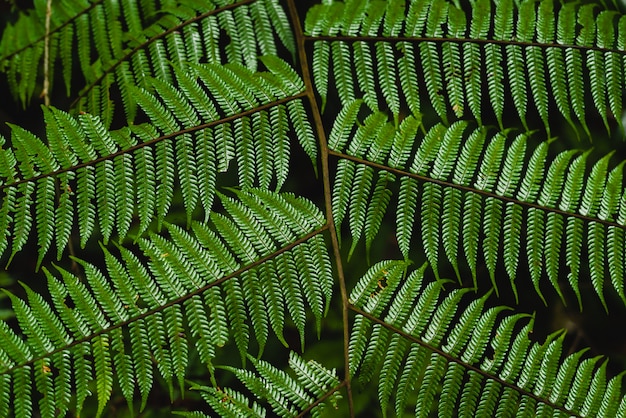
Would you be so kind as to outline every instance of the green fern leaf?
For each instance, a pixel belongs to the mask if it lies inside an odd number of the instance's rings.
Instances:
[[[339,227],[343,221],[348,207],[350,192],[350,186],[352,183],[356,166],[357,165],[347,160],[342,160],[339,164],[335,183],[333,190],[333,196],[332,200],[333,210],[333,217],[336,227]],[[341,236],[338,228],[338,238],[341,239]]]
[[[426,85],[430,100],[433,107],[441,119],[447,124],[447,114],[446,105],[443,99],[444,86],[441,77],[442,72],[440,66],[439,54],[435,43],[429,42],[420,43],[420,58],[423,64],[426,77]]]
[[[615,227],[609,227],[607,241],[609,272],[610,273],[611,281],[619,296],[622,300],[626,300],[626,295],[624,294],[623,279],[624,260],[623,247],[623,230]]]
[[[425,341],[436,346],[440,345],[443,335],[448,329],[451,318],[458,307],[458,303],[463,295],[471,289],[460,289],[462,290],[454,291],[443,301],[439,305],[431,318],[431,322],[427,330],[424,332],[423,337]]]
[[[10,232],[9,233],[9,228],[12,221],[11,215],[13,207],[15,203],[15,189],[8,189],[3,198],[2,206],[0,209],[0,231],[2,231],[0,237],[3,239],[0,239],[0,253],[4,253],[5,249],[8,247],[9,241],[8,237]]]
[[[72,392],[70,383],[71,373],[69,369],[70,365],[70,357],[66,351],[53,356],[52,364],[57,368],[58,373],[53,380],[54,391],[52,401],[56,411],[66,411],[69,409],[71,398],[71,392]]]
[[[301,101],[290,101],[287,105],[289,119],[294,130],[301,145],[313,163],[314,169],[317,176],[317,143],[312,129],[305,116],[306,114]]]
[[[264,0],[264,3],[273,26],[278,36],[283,44],[292,55],[295,56],[296,52],[295,42],[292,31],[288,23],[288,20],[282,7],[276,0]]]
[[[330,57],[330,51],[331,47],[329,43],[319,41],[314,44],[313,60],[314,64],[312,71],[315,83],[316,89],[321,98],[321,111],[324,112],[328,94],[328,80]]]
[[[18,192],[21,195],[16,198],[14,210],[15,210],[14,221],[14,230],[12,238],[12,252],[8,262],[10,263],[14,255],[22,249],[28,239],[28,237],[32,223],[32,217],[30,212],[30,208],[32,203],[32,195],[34,191],[34,184],[30,182],[26,183],[21,183],[18,187]]]
[[[449,414],[453,414],[456,409],[455,403],[461,388],[461,382],[465,372],[463,368],[456,363],[449,363],[443,378],[442,391],[449,395],[442,398],[439,410],[442,415]]]
[[[581,409],[584,414],[588,414],[590,415],[597,414],[600,405],[601,399],[601,391],[603,391],[606,386],[606,369],[607,363],[605,360],[600,367],[596,371],[593,379],[590,386],[589,391],[590,397],[589,395],[583,404]]]
[[[529,162],[528,167],[517,194],[518,199],[525,201],[534,201],[536,198],[541,186],[541,182],[544,177],[544,165],[548,150],[548,145],[546,142],[542,142],[533,152]],[[514,180],[517,183],[519,179],[518,177]],[[507,166],[507,162],[505,162],[505,167]],[[507,154],[507,161],[509,157]],[[508,155],[513,155],[512,153]]]
[[[51,243],[54,233],[54,222],[55,224],[54,213],[55,183],[53,178],[47,177],[39,181],[37,185],[36,210],[36,218],[39,252],[36,269],[38,269],[43,259],[43,256],[47,251]]]
[[[384,328],[380,323],[358,318],[350,342],[354,371],[362,381],[368,381],[379,366],[386,365],[385,369],[380,371],[379,394],[384,405],[389,405],[388,397],[397,381],[396,400],[396,411],[402,411],[407,402],[407,388],[419,382],[422,395],[417,398],[416,411],[431,412],[435,407],[440,413],[461,404],[462,411],[476,413],[492,413],[502,401],[508,405],[516,395],[523,404],[526,391],[531,390],[540,396],[548,396],[554,388],[560,388],[565,377],[580,379],[575,387],[582,396],[564,394],[556,407],[569,411],[596,410],[600,404],[600,395],[585,403],[588,388],[592,386],[606,388],[603,368],[595,369],[596,359],[579,362],[584,350],[572,356],[559,368],[564,332],[552,333],[542,345],[529,340],[532,321],[519,332],[516,324],[523,316],[518,314],[504,318],[494,333],[494,325],[503,307],[494,308],[482,313],[486,297],[471,304],[460,316],[460,322],[452,331],[448,331],[448,322],[453,318],[461,297],[470,289],[452,291],[436,309],[431,298],[439,299],[442,292],[442,282],[431,282],[421,293],[418,303],[405,321],[388,323]],[[451,372],[456,366],[449,365],[447,358],[423,345],[414,345],[406,358],[406,348],[399,346],[392,334],[395,327],[439,348],[444,334],[447,342],[440,347],[444,352],[452,354],[465,348],[463,362],[479,362],[483,358],[483,366],[489,373],[470,369],[467,380],[461,371]],[[446,399],[439,399],[422,387],[430,380],[436,388],[444,388]],[[386,262],[374,267],[359,281],[357,288],[369,283]],[[500,391],[498,386],[502,381],[512,383],[508,388],[518,395]],[[378,350],[372,346],[387,345],[385,357],[375,354]],[[470,337],[463,329],[476,329],[480,330],[480,337],[474,333]],[[490,343],[495,353],[486,358],[486,348]],[[542,411],[534,406],[534,399],[525,405],[534,411]],[[399,380],[388,373],[403,370]],[[366,297],[361,303],[372,304]],[[546,412],[555,408],[551,404]],[[406,363],[397,367],[398,361]],[[350,300],[361,300],[352,296]],[[569,365],[578,364],[578,368]]]
[[[113,352],[113,362],[116,375],[118,378],[118,383],[122,392],[128,403],[129,409],[134,410],[132,400],[134,393],[135,380],[132,364],[131,356],[124,352],[124,348],[123,333],[118,328],[112,335],[111,347]]]
[[[578,119],[589,137],[590,133],[585,120],[582,73],[582,63],[580,51],[568,47],[565,51],[565,64],[569,75],[569,95],[573,109]],[[557,42],[566,45],[573,45],[575,37],[576,9],[572,5],[568,5],[560,9],[557,27]]]
[[[384,97],[397,125],[400,108],[400,100],[397,87],[397,77],[394,62],[395,61],[392,47],[389,43],[379,42],[376,45],[376,54],[378,66],[377,67],[380,78],[380,85],[383,96]]]
[[[97,376],[96,383],[98,402],[98,407],[97,416],[101,416],[104,411],[104,408],[111,395],[113,380],[113,374],[111,358],[109,350],[109,341],[106,335],[103,335],[96,337],[93,343],[94,368]]]
[[[401,182],[398,206],[396,216],[396,231],[399,247],[405,259],[409,259],[410,242],[412,234],[418,189],[419,185],[414,179],[407,177],[402,177]]]
[[[210,387],[202,387],[203,392],[202,395],[206,402],[210,405],[223,416],[235,418],[242,415],[262,418],[266,416],[266,411],[255,402],[250,406],[247,398],[241,394],[228,388],[221,389]],[[209,416],[201,412],[188,412],[176,411],[175,414],[193,418],[207,418]],[[201,388],[192,385],[192,389],[199,389]]]
[[[578,408],[583,403],[581,398],[576,399],[573,395],[579,393],[583,393],[588,391],[591,381],[591,375],[600,357],[595,357],[582,361],[577,370],[572,389],[572,391],[569,395],[566,403],[566,407],[571,408]]]
[[[594,288],[606,310],[608,313],[608,307],[606,303],[603,291],[604,281],[605,276],[604,271],[605,271],[604,260],[606,256],[605,249],[605,230],[603,226],[592,221],[588,226],[588,232],[587,230],[589,255],[590,260],[589,265],[591,280]]]
[[[54,401],[54,389],[52,385],[52,379],[49,372],[50,368],[46,361],[41,360],[37,362],[34,374],[35,380],[35,386],[37,390],[42,396],[38,403],[42,416],[49,417],[53,417],[55,412]]]
[[[562,300],[565,300],[564,296],[560,288],[558,277],[558,268],[560,260],[561,249],[563,228],[563,217],[559,214],[552,212],[547,214],[547,219],[545,231],[545,258],[546,272],[550,281]]]
[[[131,349],[135,371],[138,378],[137,383],[141,397],[141,405],[140,410],[144,410],[153,381],[152,366],[152,361],[151,354],[149,349],[147,332],[142,322],[135,322],[131,323],[129,328],[130,332],[130,339],[132,350]]]
[[[506,55],[509,81],[513,95],[514,103],[519,116],[525,129],[528,130],[526,119],[527,105],[527,96],[526,81],[524,71],[524,60],[522,54],[522,50],[519,46],[511,45],[506,47]]]
[[[387,408],[396,383],[397,375],[400,368],[408,347],[408,343],[407,340],[401,338],[396,333],[392,337],[381,371],[378,397],[381,405],[381,409],[383,412],[383,416],[387,416]]]
[[[596,163],[592,169],[587,182],[579,210],[579,212],[583,215],[595,216],[599,208],[601,198],[600,191],[604,189],[607,172],[608,161],[612,154],[613,153],[609,153]],[[597,187],[597,190],[592,190],[592,187]]]
[[[229,280],[224,284],[225,292],[225,302],[226,309],[229,315],[229,323],[232,328],[238,330],[234,334],[234,338],[237,346],[242,357],[242,362],[245,366],[245,353],[247,352],[249,336],[249,330],[245,320],[248,316],[243,302],[243,295],[240,283],[236,280]]]
[[[600,204],[598,215],[599,218],[604,220],[608,219],[610,220],[614,219],[614,214],[618,211],[619,201],[621,197],[621,187],[623,176],[623,161],[609,173],[606,184]]]
[[[564,185],[562,198],[559,207],[562,210],[573,210],[577,205],[580,198],[582,186],[583,185],[582,178],[585,168],[587,158],[590,152],[588,151],[578,157],[570,164],[566,181]],[[596,182],[599,179],[603,180],[601,175],[602,167],[606,163],[601,163],[596,170]],[[585,199],[588,203],[586,205],[588,208],[594,200],[590,195]]]
[[[431,361],[425,372],[423,381],[424,383],[420,388],[419,392],[420,402],[416,405],[415,416],[424,417],[428,416],[433,405],[435,396],[435,390],[440,384],[440,382],[445,373],[445,359],[434,353],[431,356]]]
[[[420,119],[411,115],[404,118],[398,129],[396,131],[390,152],[388,166],[401,169],[404,168],[406,163],[410,156],[410,152],[413,147],[413,144],[416,138],[417,131],[421,123]]]
[[[376,237],[383,220],[388,205],[390,201],[392,193],[387,186],[395,181],[395,177],[393,174],[386,172],[379,172],[377,180],[367,210],[365,221],[365,232],[366,254],[369,255],[372,243]]]
[[[569,96],[567,88],[567,83],[562,72],[558,71],[559,68],[564,68],[565,64],[565,60],[563,50],[558,48],[548,48],[546,57],[547,61],[548,73],[551,89],[554,95],[554,99],[559,110],[569,125],[575,130],[577,130],[571,118],[571,107],[569,101]],[[559,22],[559,27],[556,32],[560,34],[561,28],[560,19]]]
[[[407,358],[408,359],[403,370],[399,380],[395,404],[395,411],[397,415],[401,415],[404,411],[407,397],[409,392],[413,390],[413,383],[417,377],[422,374],[428,357],[428,350],[416,344],[413,344]]]
[[[276,47],[274,43],[273,33],[271,27],[272,22],[269,16],[268,10],[266,8],[264,4],[260,3],[253,3],[249,6],[253,25],[253,30],[257,38],[259,49],[262,55],[276,55]],[[194,62],[199,62],[199,59],[195,59]]]
[[[389,346],[389,340],[391,336],[390,332],[379,324],[374,324],[370,336],[367,348],[366,348],[360,368],[358,379],[360,383],[365,384],[372,380],[385,351],[384,348]]]
[[[621,387],[621,381],[618,379],[611,379],[607,386],[607,389],[603,398],[601,401],[600,409],[597,413],[600,415],[607,414],[618,414],[622,411],[618,411],[618,408],[622,405],[618,405],[619,401],[619,395]]]
[[[333,64],[333,72],[336,82],[336,86],[339,96],[342,105],[346,105],[355,99],[354,94],[354,82],[352,76],[351,67],[349,63],[352,61],[350,50],[345,42],[333,42],[331,45],[331,49]]]
[[[87,361],[86,357],[91,355],[90,345],[86,342],[77,346],[77,348],[73,353],[74,366],[76,379],[76,409],[79,413],[82,410],[86,397],[90,395],[89,384],[92,379],[92,369],[91,362]]]
[[[371,187],[374,171],[371,167],[363,165],[357,165],[354,177],[351,191],[349,224],[352,238],[352,242],[348,258],[352,255],[360,238],[362,232],[364,228],[367,211],[367,203],[366,199],[370,194]]]
[[[366,33],[368,35],[373,36],[379,33],[381,28],[384,16],[387,10],[386,7],[388,3],[374,1],[369,3],[366,7],[366,9],[361,25],[362,32]]]
[[[479,46],[471,43],[463,44],[463,70],[465,82],[465,87],[468,105],[472,113],[480,125],[481,123],[481,105],[482,97],[480,83],[480,76],[482,72],[482,54]],[[485,38],[488,32],[490,23],[490,2],[484,0],[475,2],[472,9],[472,16],[468,35],[472,38]]]
[[[15,394],[14,405],[14,412],[23,416],[31,416],[32,412],[32,398],[30,382],[31,380],[31,368],[27,366],[16,370],[13,380],[13,390]]]
[[[465,346],[470,338],[470,334],[466,331],[468,327],[473,327],[477,322],[484,308],[484,304],[489,294],[489,293],[479,299],[474,301],[473,301],[467,309],[462,314],[457,324],[448,336],[446,344],[442,348],[453,355],[458,356],[461,350],[465,348]],[[472,354],[467,352],[463,354],[466,357]],[[486,329],[487,332],[490,329]]]
[[[479,221],[481,218],[481,197],[473,192],[466,195],[464,206],[465,210],[463,214],[463,249],[472,273],[473,282],[475,287],[477,278],[476,273],[476,264],[478,247],[479,231]]]
[[[406,42],[401,42],[396,46],[402,54],[398,61],[398,75],[402,92],[409,108],[412,114],[418,115],[420,111],[419,85],[417,77],[417,71],[415,67],[416,59],[413,44]]]
[[[502,52],[499,46],[492,44],[485,45],[486,51],[486,70],[488,77],[488,87],[489,97],[500,128],[503,127],[502,119],[504,107],[504,87],[505,79],[504,72],[500,63],[502,60]],[[509,2],[501,2],[498,4],[505,4]],[[499,12],[496,12],[496,16],[498,16]]]
[[[51,308],[45,300],[26,285],[22,284],[26,292],[30,306],[29,312],[25,315],[35,318],[46,337],[54,346],[60,346],[64,344],[69,344],[73,341],[62,324],[53,312]],[[38,326],[33,322],[29,321],[31,326]],[[43,336],[39,338],[45,338]]]
[[[479,326],[479,332],[481,335],[474,338],[471,338],[462,357],[464,361],[473,363],[478,361],[481,356],[485,353],[487,342],[491,333],[494,328],[495,322],[499,313],[507,309],[506,307],[501,306],[490,309],[482,315],[477,323]],[[488,293],[485,298],[490,294]]]
[[[242,288],[247,296],[246,298],[249,302],[247,304],[250,317],[257,341],[259,345],[259,356],[263,353],[268,336],[268,320],[266,316],[267,309],[263,295],[264,294],[262,284],[257,273],[254,270],[246,273],[242,276]]]
[[[528,228],[527,248],[529,269],[531,274],[531,278],[538,294],[546,306],[547,303],[541,291],[539,284],[541,276],[541,270],[542,264],[541,257],[542,253],[541,248],[544,238],[544,229],[545,219],[542,212],[534,208],[530,208],[527,216]]]
[[[378,109],[379,107],[375,82],[371,49],[369,44],[365,42],[355,42],[353,46],[354,50],[354,63],[357,82],[361,90],[364,94],[363,99],[372,110]],[[346,8],[347,10],[351,10],[353,8]]]
[[[351,132],[348,128],[354,126],[362,101],[360,100],[355,100],[344,106],[338,115],[334,123],[333,128],[329,136],[328,145],[330,148],[338,151],[343,150]]]
[[[566,246],[566,265],[570,267],[570,272],[568,275],[569,282],[578,299],[579,307],[582,308],[582,302],[578,285],[579,272],[580,264],[580,260],[575,256],[575,252],[580,250],[582,246],[583,224],[581,220],[576,218],[568,218],[566,229],[566,235],[567,239]]]
[[[212,340],[214,336],[211,325],[207,319],[207,314],[200,296],[195,295],[185,302],[185,316],[188,318],[191,336],[194,337],[195,345],[200,359],[207,367],[212,375],[215,367],[212,364],[212,360],[215,356],[215,346]]]
[[[456,116],[460,118],[464,112],[464,102],[462,70],[461,47],[455,43],[448,42],[443,44],[442,49],[443,63],[446,70],[446,80],[448,100]],[[448,21],[450,36],[454,38],[464,38],[466,27],[465,15],[463,11],[455,7],[448,7]]]
[[[604,53],[604,73],[606,84],[606,93],[608,97],[609,109],[613,115],[621,115],[622,109],[622,102],[620,97],[617,97],[616,92],[621,84],[621,75],[618,69],[620,59],[615,53]],[[613,21],[616,16],[615,12],[606,10],[600,13],[597,17],[597,46],[601,48],[613,48],[615,43],[615,34],[613,25]]]
[[[350,365],[350,374],[354,375],[363,357],[364,352],[368,342],[367,336],[369,332],[369,328],[371,324],[371,321],[361,315],[357,315],[353,324],[348,346]]]
[[[439,227],[438,222],[440,218],[441,194],[442,191],[440,186],[432,183],[427,183],[424,187],[422,194],[422,205],[421,209],[422,217],[422,241],[426,255],[437,279],[439,276],[437,265],[439,244]]]
[[[180,391],[184,393],[184,379],[186,374],[186,370],[188,366],[188,349],[186,337],[184,333],[185,329],[183,325],[183,316],[179,305],[174,305],[165,310],[165,317],[167,329],[169,333],[169,348],[171,353],[173,373],[177,378]]]
[[[115,183],[115,173],[112,161],[106,160],[96,167],[95,180],[95,190],[99,225],[103,235],[104,243],[107,243],[112,233],[115,221],[115,217],[116,199],[113,193],[113,186]]]
[[[68,243],[73,223],[74,211],[72,199],[70,197],[73,193],[69,185],[70,173],[66,176],[61,176],[60,188],[61,190],[58,200],[58,205],[55,210],[54,217],[56,220],[56,233],[55,238],[57,246],[57,260],[60,259],[64,249]],[[0,224],[0,231],[2,227]],[[1,211],[0,216],[2,216]]]
[[[383,415],[395,414],[482,416],[624,415],[620,378],[607,380],[607,364],[580,352],[566,358],[564,333],[553,333],[542,344],[529,337],[535,317],[503,314],[504,307],[449,282],[428,278],[427,265],[409,273],[409,258],[427,258],[436,278],[448,274],[441,247],[462,285],[469,267],[475,289],[483,272],[499,290],[498,268],[503,264],[517,299],[518,267],[526,268],[540,298],[548,280],[565,304],[564,273],[581,306],[581,282],[590,281],[603,304],[607,277],[623,300],[623,224],[626,219],[622,161],[609,168],[610,153],[606,152],[587,170],[591,152],[570,151],[564,141],[519,132],[504,108],[512,104],[526,132],[541,118],[547,133],[555,129],[550,110],[558,109],[575,133],[597,114],[612,131],[621,115],[621,66],[626,22],[608,7],[547,2],[477,1],[462,7],[458,1],[325,1],[307,14],[303,37],[294,2],[286,2],[289,14],[277,0],[251,2],[176,0],[56,4],[50,14],[44,1],[7,23],[0,41],[0,66],[16,99],[29,105],[41,81],[64,81],[69,95],[78,79],[86,82],[67,111],[44,107],[45,140],[13,124],[9,144],[1,152],[0,250],[11,244],[10,260],[32,243],[39,247],[36,264],[46,275],[50,299],[39,295],[32,284],[24,285],[25,300],[12,295],[15,330],[0,321],[0,416],[104,415],[115,396],[134,414],[134,396],[142,398],[138,413],[147,413],[148,401],[165,385],[173,402],[183,393],[194,361],[205,366],[212,387],[192,386],[217,414],[226,416],[331,415],[343,387],[354,415],[361,406],[354,384],[376,381]],[[277,339],[286,347],[293,345],[291,331],[297,330],[303,350],[314,319],[319,338],[337,282],[343,293],[344,319],[355,313],[353,323],[344,324],[347,375],[341,382],[332,371],[290,355],[291,375],[259,358]],[[367,256],[375,250],[391,202],[402,261],[378,261],[356,282],[338,247],[334,280],[328,244],[336,245],[346,216],[351,238],[350,259],[364,235]],[[319,151],[326,157],[321,166],[330,213],[323,214],[311,200],[269,191],[289,185],[296,138],[314,165]],[[43,262],[55,239],[57,256],[74,252],[75,237],[86,250],[92,236],[103,241],[104,268],[76,259],[71,269],[50,273]],[[341,105],[333,126],[319,116],[306,86]],[[278,51],[312,55],[312,76],[275,56]],[[243,362],[252,362],[257,372],[218,365],[224,351],[236,346]],[[237,375],[255,399],[223,386],[227,372]],[[478,127],[466,133],[470,121],[446,122],[450,108],[456,118],[471,114]],[[490,111],[501,127],[486,143]],[[142,254],[122,246],[131,234]],[[185,211],[187,230],[180,226],[178,209]],[[337,230],[325,237],[329,216]],[[465,261],[458,263],[460,239]],[[180,415],[205,417],[200,411]],[[57,97],[52,89],[44,99]]]

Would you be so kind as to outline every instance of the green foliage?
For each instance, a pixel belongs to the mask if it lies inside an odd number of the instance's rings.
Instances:
[[[34,10],[15,11],[0,38],[0,68],[16,103],[28,109],[40,94],[61,103],[58,87],[69,98],[67,107],[43,106],[37,114],[44,128],[11,122],[0,142],[0,251],[11,279],[3,280],[3,301],[10,301],[13,316],[0,322],[0,417],[131,416],[141,413],[189,416],[322,416],[368,414],[387,416],[626,416],[621,368],[599,353],[570,343],[566,331],[552,329],[539,339],[531,334],[536,323],[549,321],[520,303],[529,298],[544,305],[572,304],[579,309],[596,300],[605,309],[624,309],[626,202],[620,144],[602,136],[618,137],[622,130],[626,17],[608,6],[550,1],[476,0],[464,6],[444,0],[327,0],[310,8],[301,23],[295,0],[138,0],[35,3]],[[13,286],[12,273],[25,253],[42,280],[17,277],[21,287]],[[600,151],[571,143],[593,137]],[[175,406],[153,406],[164,393]],[[314,174],[324,200],[310,190]]]

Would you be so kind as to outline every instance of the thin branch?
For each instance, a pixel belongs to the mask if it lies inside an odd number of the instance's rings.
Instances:
[[[354,408],[351,387],[351,380],[349,364],[349,352],[350,324],[348,312],[349,301],[336,229],[333,218],[332,205],[332,195],[330,183],[329,152],[327,140],[322,119],[316,99],[305,48],[305,39],[298,13],[294,0],[288,0],[288,6],[295,37],[301,71],[314,122],[316,133],[319,141],[321,152],[322,176],[327,224],[329,229],[339,283],[342,302],[342,312],[344,348],[344,378],[346,385],[350,417],[354,417]]]
[[[43,97],[45,106],[50,106],[50,97],[49,93],[50,83],[49,75],[50,63],[50,29],[52,10],[52,0],[48,0],[46,6],[45,27],[44,48],[44,52],[43,71],[44,75],[43,80],[43,89],[41,95]]]

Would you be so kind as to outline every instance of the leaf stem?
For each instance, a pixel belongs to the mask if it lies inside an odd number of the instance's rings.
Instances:
[[[45,27],[44,48],[43,73],[44,73],[43,80],[43,89],[41,95],[43,97],[45,106],[50,106],[50,97],[49,93],[50,83],[49,77],[50,57],[50,31],[52,8],[52,0],[48,0],[46,7]]]
[[[297,9],[294,0],[288,0],[288,7],[293,27],[300,66],[306,93],[310,104],[313,120],[320,146],[323,185],[326,217],[332,245],[339,284],[342,303],[342,313],[344,349],[344,380],[346,387],[350,417],[354,417],[354,407],[352,398],[349,353],[348,349],[350,334],[349,307],[348,295],[342,263],[337,234],[332,214],[332,196],[330,182],[329,159],[329,149],[321,115],[317,104],[305,48],[305,39]]]

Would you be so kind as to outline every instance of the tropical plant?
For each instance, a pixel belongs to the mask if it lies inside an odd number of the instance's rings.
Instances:
[[[621,146],[626,54],[626,19],[615,6],[550,1],[476,0],[466,3],[437,0],[326,0],[305,10],[293,0],[92,0],[70,1],[34,0],[34,8],[6,15],[0,44],[0,64],[13,101],[24,107],[29,123],[10,123],[7,137],[0,137],[0,246],[10,275],[20,282],[3,288],[14,315],[0,323],[0,416],[220,416],[372,415],[463,416],[626,416],[622,365],[578,344],[563,330],[532,336],[534,324],[546,331],[546,309],[533,314],[528,300],[552,307],[568,303],[580,311],[598,301],[607,310],[624,310],[626,205],[622,160],[612,156]],[[163,387],[172,405],[162,403]],[[598,149],[585,149],[591,137]]]

